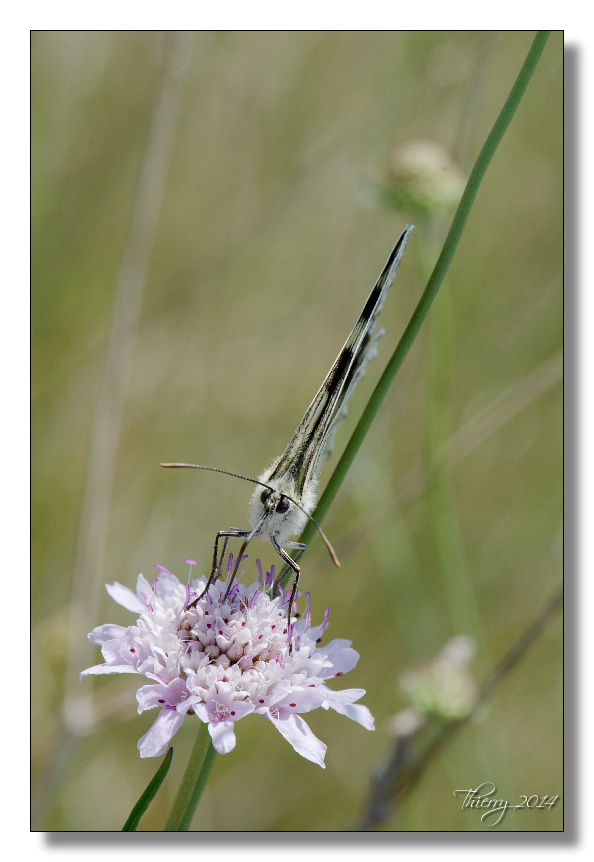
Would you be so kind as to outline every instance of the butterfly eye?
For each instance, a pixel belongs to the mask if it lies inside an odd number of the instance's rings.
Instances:
[[[276,508],[276,513],[282,514],[288,511],[290,504],[290,502],[288,498],[284,496],[281,496],[280,500]]]
[[[261,494],[260,497],[261,503],[265,503],[270,496],[272,492],[270,488],[265,488]]]

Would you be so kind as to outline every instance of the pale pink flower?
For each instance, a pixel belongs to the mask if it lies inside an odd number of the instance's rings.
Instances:
[[[187,715],[207,723],[214,747],[221,755],[235,748],[234,723],[252,712],[269,719],[300,755],[324,767],[325,745],[316,738],[300,714],[319,708],[331,708],[372,730],[375,722],[367,707],[353,703],[366,693],[361,689],[331,690],[324,681],[344,674],[355,666],[359,657],[347,640],[334,640],[322,647],[319,642],[329,619],[314,628],[310,626],[309,595],[304,616],[293,624],[290,650],[286,613],[287,593],[271,600],[264,588],[272,583],[273,572],[248,587],[236,582],[225,602],[225,583],[218,581],[193,609],[184,609],[206,586],[204,579],[185,585],[160,565],[160,574],[151,584],[139,574],[135,593],[117,582],[106,587],[112,599],[139,616],[135,625],[125,627],[109,624],[97,627],[88,636],[90,641],[101,646],[105,663],[87,669],[80,674],[139,673],[151,682],[137,690],[138,712],[160,706],[157,719],[138,744],[141,757],[162,755]]]

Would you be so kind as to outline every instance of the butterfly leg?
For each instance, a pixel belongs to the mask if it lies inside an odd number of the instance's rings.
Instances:
[[[287,612],[289,636],[289,651],[292,652],[291,637],[291,613],[296,596],[300,573],[300,569],[296,562],[292,559],[278,543],[275,538],[271,535],[271,542],[277,553],[284,561],[295,573],[295,578],[292,589]],[[286,542],[287,546],[292,547],[296,547],[303,552],[306,546],[299,543],[290,543]],[[280,575],[275,582],[274,587],[280,586]]]
[[[186,606],[186,610],[196,606],[196,605],[208,591],[212,584],[216,582],[221,576],[221,570],[229,538],[244,538],[249,535],[249,531],[232,528],[224,531],[219,531],[216,536],[214,545],[213,562],[211,573],[206,586],[202,593],[194,600]],[[218,546],[219,540],[224,537],[225,540],[220,558],[218,552]]]
[[[282,569],[280,573],[273,583],[272,596],[274,597],[279,594],[278,591],[283,582],[292,568],[288,563]],[[307,546],[303,543],[291,542],[286,542],[284,547],[288,547],[298,549],[298,553],[292,558],[295,563],[299,560]]]
[[[238,554],[233,570],[227,584],[227,586],[223,601],[226,601],[236,576],[246,548],[253,537],[258,534],[260,527],[259,523],[255,528],[250,531],[245,530],[239,531],[235,531],[234,535],[244,539],[243,543]]]

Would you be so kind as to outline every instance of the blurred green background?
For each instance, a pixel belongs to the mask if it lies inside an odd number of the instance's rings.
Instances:
[[[452,216],[445,214],[425,226],[412,211],[389,209],[379,194],[391,150],[415,138],[434,140],[450,150],[467,174],[518,73],[534,35],[528,32],[35,32],[32,37],[33,563],[33,829],[117,831],[159,764],[139,758],[136,744],[157,713],[136,714],[137,679],[129,676],[78,679],[79,671],[102,660],[85,634],[101,622],[133,623],[132,615],[110,600],[102,585],[115,580],[133,588],[139,571],[152,579],[156,562],[186,578],[188,556],[207,574],[216,530],[245,526],[251,487],[224,475],[159,469],[159,461],[190,461],[256,475],[284,448],[350,329],[396,238],[408,221],[417,224],[381,318],[386,332],[336,441],[339,453],[418,300]],[[343,565],[336,570],[317,537],[303,559],[301,587],[312,592],[313,623],[330,607],[328,638],[349,638],[362,658],[340,687],[361,687],[377,723],[373,734],[334,712],[316,711],[305,718],[327,746],[326,771],[299,757],[269,722],[251,716],[238,723],[236,750],[217,758],[193,825],[196,830],[343,830],[357,821],[372,774],[388,757],[390,720],[405,704],[397,676],[436,654],[453,634],[469,634],[478,642],[475,672],[483,680],[558,587],[561,579],[562,400],[562,34],[554,33],[482,186],[445,284],[323,526]],[[486,830],[475,811],[464,811],[452,791],[490,781],[512,805],[527,796],[562,793],[562,629],[557,617],[470,726],[451,742],[385,830]],[[195,734],[189,719],[175,737],[173,767],[140,828],[159,831],[165,821]],[[553,810],[509,812],[497,830],[562,830],[562,799]],[[274,563],[272,548],[254,540],[249,558]],[[321,473],[322,488],[335,459]]]

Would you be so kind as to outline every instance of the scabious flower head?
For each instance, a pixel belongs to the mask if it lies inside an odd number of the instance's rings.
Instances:
[[[138,743],[141,757],[162,755],[186,716],[194,716],[207,724],[215,749],[223,755],[235,747],[234,723],[252,712],[269,719],[300,755],[324,767],[325,745],[316,738],[300,714],[320,707],[333,709],[372,730],[375,723],[367,707],[353,703],[366,693],[361,689],[331,690],[324,681],[344,674],[355,666],[359,657],[347,640],[334,640],[322,647],[319,642],[328,622],[328,611],[321,625],[310,626],[309,595],[304,616],[292,624],[290,641],[286,612],[287,593],[273,599],[265,592],[274,579],[274,570],[248,587],[237,581],[225,599],[226,583],[216,582],[193,608],[186,608],[207,586],[204,578],[186,585],[161,566],[159,575],[151,584],[139,574],[135,593],[118,583],[105,587],[114,600],[139,616],[135,625],[125,627],[109,624],[97,627],[88,636],[90,641],[101,646],[105,663],[84,670],[81,675],[111,673],[138,673],[151,681],[137,690],[138,712],[157,707],[161,709],[154,724]]]
[[[435,141],[421,139],[406,142],[391,152],[388,159],[385,181],[382,189],[383,199],[389,206],[408,209],[421,215],[435,215],[448,211],[457,205],[464,190],[465,182],[463,175],[446,149]]]
[[[444,648],[438,656],[418,669],[405,671],[399,678],[400,685],[413,707],[425,716],[434,716],[446,721],[450,721],[467,716],[475,705],[478,695],[478,688],[469,666],[475,651],[474,641],[467,636],[459,635],[447,642]]]

